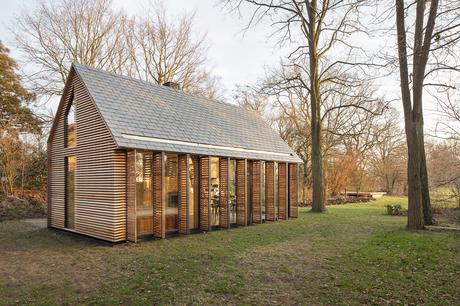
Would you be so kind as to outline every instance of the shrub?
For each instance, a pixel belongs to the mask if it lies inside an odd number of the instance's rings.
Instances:
[[[394,205],[387,205],[385,206],[387,210],[387,214],[390,215],[397,216],[402,215],[403,211],[402,206],[398,204]]]

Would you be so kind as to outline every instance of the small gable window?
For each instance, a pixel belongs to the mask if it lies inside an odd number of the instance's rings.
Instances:
[[[74,102],[73,104],[74,96],[74,92],[72,91],[65,116],[65,146],[71,148],[76,146],[76,135],[75,130],[76,126],[75,113]]]

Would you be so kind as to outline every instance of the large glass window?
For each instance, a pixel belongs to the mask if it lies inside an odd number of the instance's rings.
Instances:
[[[279,199],[278,180],[278,164],[276,161],[274,164],[274,198],[275,216],[275,220],[278,220],[279,212]]]
[[[189,165],[189,180],[190,178],[189,185],[189,229],[195,229],[199,228],[199,170],[198,159],[194,157],[189,157],[188,161]]]
[[[74,229],[75,225],[75,178],[76,160],[76,156],[69,156],[65,158],[65,168],[66,166],[65,175],[65,227],[70,229]]]
[[[153,154],[150,152],[136,152],[136,205],[137,227],[137,232],[138,236],[153,235],[153,200],[152,177],[152,162]]]
[[[229,189],[230,209],[230,224],[236,224],[237,218],[237,213],[236,192],[236,160],[231,159],[233,160],[230,160],[230,170],[229,168],[230,174]]]
[[[75,112],[73,100],[74,100],[74,94],[72,90],[72,92],[69,101],[69,105],[66,112],[65,121],[65,142],[66,142],[65,146],[68,147],[75,147],[76,145],[76,139],[75,126],[76,128]]]
[[[179,215],[178,208],[179,204],[178,181],[178,154],[165,154],[165,170],[164,203],[166,203],[165,215],[166,221],[166,231],[171,232],[178,231],[179,221]]]
[[[211,226],[215,226],[219,225],[220,218],[219,217],[220,213],[219,188],[220,187],[219,182],[219,157],[212,157],[211,160]]]
[[[262,220],[264,221],[266,217],[266,212],[265,193],[265,163],[266,162],[262,161],[260,163],[260,183],[261,181],[260,188],[260,192],[261,206],[261,210]]]

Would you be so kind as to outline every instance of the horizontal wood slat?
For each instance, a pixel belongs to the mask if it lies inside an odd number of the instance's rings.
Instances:
[[[206,231],[211,231],[211,220],[210,222],[211,213],[210,208],[211,210],[211,194],[210,190],[211,186],[210,176],[211,158],[207,156],[200,158],[200,217],[200,229]]]
[[[247,225],[247,160],[236,160],[236,190],[237,220],[237,224],[243,226]]]
[[[230,228],[230,220],[229,213],[230,215],[229,198],[229,176],[230,158],[220,158],[219,161],[219,193],[220,217],[219,216],[220,222],[220,227],[225,228]]]
[[[298,216],[298,164],[290,163],[289,166],[289,217],[293,218],[297,218]]]
[[[269,221],[275,221],[275,216],[274,195],[275,197],[274,188],[274,162],[266,162],[265,165],[265,194],[266,216],[266,220]]]
[[[279,219],[284,220],[288,218],[288,199],[287,192],[288,194],[287,182],[288,184],[287,177],[287,164],[285,163],[279,163],[278,166],[278,175],[279,201]]]

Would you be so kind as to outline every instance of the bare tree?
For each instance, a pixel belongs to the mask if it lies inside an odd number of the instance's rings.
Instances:
[[[437,0],[428,1],[418,0],[407,4],[402,0],[396,0],[396,24],[401,90],[405,121],[405,127],[408,150],[408,189],[409,202],[408,229],[422,229],[425,224],[432,224],[432,218],[424,142],[423,117],[423,96],[424,88],[428,86],[448,87],[448,85],[437,82],[432,82],[432,77],[444,71],[458,71],[458,66],[450,66],[445,59],[452,57],[451,48],[457,45],[460,41],[460,36],[459,32],[460,22],[458,15],[460,11],[460,4],[456,1],[448,1],[441,3]],[[411,66],[413,73],[408,73]],[[412,41],[413,47],[409,46]]]
[[[225,0],[224,2],[235,10],[243,11],[243,6],[247,4],[254,7],[253,13],[250,20],[250,24],[256,23],[265,18],[270,21],[275,28],[274,35],[278,34],[280,38],[280,46],[289,43],[293,44],[292,51],[289,56],[290,64],[294,66],[307,75],[307,79],[299,78],[302,87],[308,91],[310,112],[311,148],[313,197],[312,210],[316,212],[321,212],[325,210],[325,192],[322,137],[323,131],[323,115],[321,111],[322,99],[322,87],[328,83],[340,83],[345,84],[351,80],[341,78],[342,73],[360,65],[359,61],[352,60],[351,54],[358,50],[349,44],[351,36],[358,31],[359,19],[358,10],[366,3],[362,1],[325,0],[321,1],[313,0],[309,1],[255,0]],[[349,51],[341,53],[350,56],[345,59],[335,56],[335,60],[330,60],[328,56],[333,48],[338,49],[344,48]],[[339,75],[330,74],[331,70],[340,71]]]
[[[165,8],[161,3],[154,2],[155,6],[148,9],[147,16],[135,18],[129,22],[127,40],[130,57],[129,74],[138,78],[160,84],[171,81],[179,83],[184,91],[217,99],[220,95],[218,88],[218,79],[214,78],[205,68],[207,60],[205,41],[205,35],[195,39],[193,29],[193,23],[194,15],[184,15],[177,18],[173,21],[168,19]]]
[[[36,92],[46,96],[61,95],[72,61],[116,72],[121,72],[128,58],[124,36],[124,25],[126,17],[121,12],[112,10],[110,0],[63,0],[61,1],[42,1],[34,12],[24,11],[16,20],[12,28],[18,48],[23,51],[25,62],[32,64],[38,68],[30,77]]]

